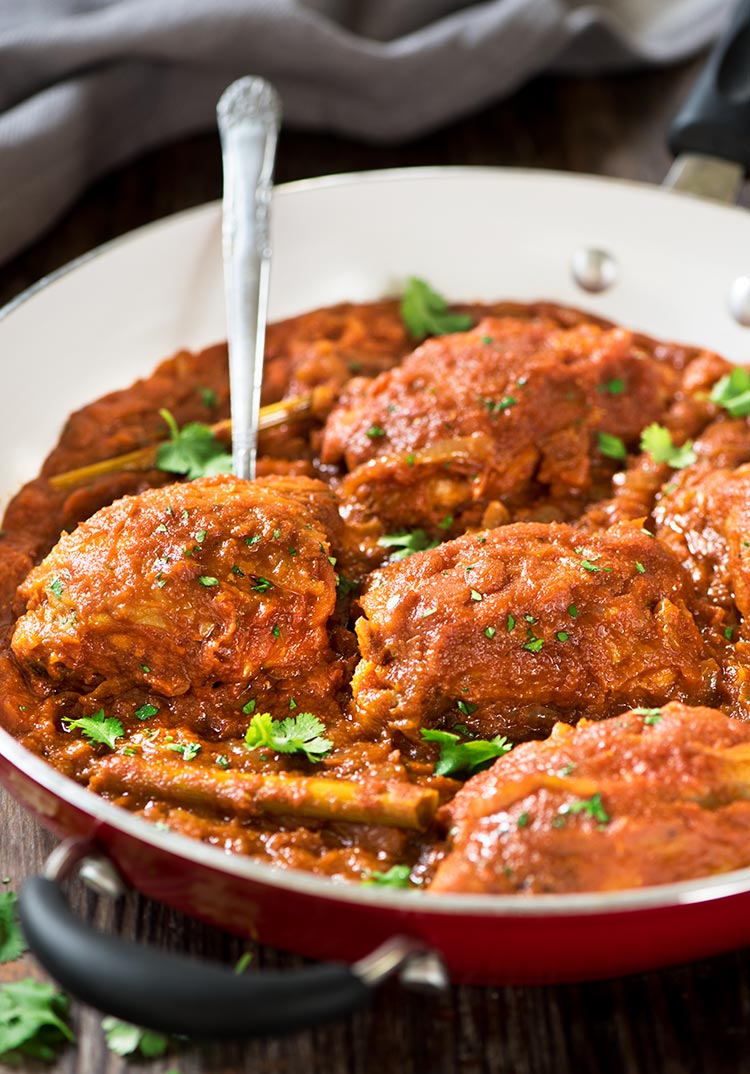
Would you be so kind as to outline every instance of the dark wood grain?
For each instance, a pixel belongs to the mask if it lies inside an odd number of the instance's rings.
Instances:
[[[438,1001],[388,986],[371,1008],[342,1023],[281,1040],[204,1046],[187,1045],[163,1060],[125,1063],[106,1050],[97,1013],[76,1005],[72,1014],[79,1044],[64,1051],[53,1074],[137,1074],[178,1069],[181,1074],[608,1074],[740,1074],[750,1070],[750,974],[746,950],[698,963],[614,981],[541,988],[455,988]],[[539,78],[509,99],[449,127],[401,146],[375,146],[335,137],[284,130],[279,144],[278,181],[336,172],[396,166],[439,164],[515,165],[597,173],[659,183],[669,164],[663,133],[696,75],[700,60],[666,71],[647,71],[594,80]],[[117,234],[220,195],[220,161],[217,137],[208,133],[162,149],[98,182],[47,235],[0,270],[0,304],[45,274]],[[95,899],[77,882],[71,885],[76,909],[100,926],[146,942],[233,964],[244,950],[252,951],[256,967],[296,967],[302,960],[230,937],[133,894],[116,905]],[[24,877],[37,871],[55,842],[6,795],[0,796],[0,873],[17,889]],[[37,971],[30,957],[1,969],[2,979]]]

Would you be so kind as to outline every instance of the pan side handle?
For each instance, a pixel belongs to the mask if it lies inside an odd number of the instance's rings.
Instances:
[[[669,148],[674,155],[695,154],[719,158],[741,165],[746,173],[750,168],[750,0],[740,0],[728,27],[714,48],[688,99],[672,125],[669,135]]]
[[[42,875],[28,879],[20,892],[18,907],[21,924],[30,949],[50,975],[79,1000],[113,1016],[148,1029],[195,1038],[216,1039],[282,1035],[345,1016],[367,1003],[380,983],[426,953],[424,947],[407,937],[394,937],[355,965],[323,964],[295,971],[236,974],[232,969],[213,963],[206,963],[98,933],[74,914],[58,881]]]

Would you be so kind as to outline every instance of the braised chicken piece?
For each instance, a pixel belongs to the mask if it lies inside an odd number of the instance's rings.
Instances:
[[[332,492],[320,482],[304,478],[270,478],[247,483],[230,477],[216,477],[150,490],[137,497],[126,497],[101,510],[61,540],[18,590],[26,609],[18,620],[11,643],[16,658],[35,677],[60,689],[90,690],[106,682],[110,690],[142,686],[169,697],[226,683],[245,683],[262,673],[276,680],[334,664],[328,631],[336,599],[336,579],[330,558],[341,527]]]
[[[636,448],[642,427],[661,418],[680,378],[673,366],[656,360],[635,344],[629,332],[586,324],[565,330],[549,320],[486,319],[470,332],[430,339],[395,368],[371,380],[355,379],[347,386],[324,431],[321,455],[323,464],[344,465],[349,472],[338,489],[346,505],[345,517],[364,543],[392,530],[420,527],[435,538],[458,533],[473,525],[496,525],[517,517],[545,521],[577,517],[588,501],[606,495],[616,463],[605,456],[612,437],[624,448]]]
[[[462,725],[482,739],[505,733],[513,740],[546,735],[557,720],[573,722],[581,715],[600,720],[636,705],[659,705],[671,699],[703,703],[713,698],[718,663],[700,634],[698,608],[691,581],[670,551],[634,524],[622,524],[600,534],[583,535],[564,524],[517,523],[476,534],[468,534],[372,573],[360,601],[365,615],[356,625],[361,657],[353,678],[352,717],[368,735],[399,733],[418,741],[421,727]]]
[[[744,619],[750,612],[750,438],[745,420],[720,420],[711,425],[693,446],[698,461],[672,476],[664,486],[653,512],[657,538],[671,549],[692,577],[698,591],[714,602],[733,611],[735,606]]]
[[[750,724],[727,718],[721,711],[672,703],[660,708],[635,710],[601,723],[582,722],[574,729],[560,722],[546,741],[523,744],[468,781],[442,813],[450,832],[447,854],[439,864],[430,888],[433,893],[541,893],[614,890],[685,880],[750,866]]]

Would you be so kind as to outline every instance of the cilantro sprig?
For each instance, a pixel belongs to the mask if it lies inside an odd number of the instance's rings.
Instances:
[[[85,717],[75,720],[65,720],[64,725],[67,731],[78,729],[94,743],[103,744],[114,750],[118,738],[122,737],[124,733],[121,722],[115,718],[105,716],[105,710],[101,709],[89,717]]]
[[[418,528],[407,532],[384,535],[378,539],[378,545],[385,548],[393,549],[390,554],[390,560],[395,562],[420,551],[428,550],[438,546],[439,541],[430,539],[422,528]]]
[[[425,740],[438,743],[440,747],[440,755],[434,771],[435,776],[449,776],[460,774],[471,775],[489,761],[502,756],[509,752],[513,746],[505,736],[498,735],[491,740],[474,739],[464,740],[457,734],[440,730],[424,729],[420,732]]]
[[[247,749],[253,751],[263,746],[281,753],[303,753],[310,762],[318,762],[332,749],[332,741],[322,736],[325,731],[325,725],[312,713],[304,712],[280,721],[274,720],[268,712],[254,715],[244,737],[244,744]]]
[[[725,409],[733,417],[742,417],[750,415],[750,369],[742,367],[737,367],[717,381],[710,394],[710,399]]]
[[[185,474],[189,480],[201,477],[232,472],[232,457],[226,451],[225,446],[217,439],[209,426],[196,422],[189,423],[179,429],[174,416],[166,409],[160,409],[159,413],[169,428],[170,440],[159,446],[156,463],[158,468],[170,473]]]
[[[163,1056],[168,1050],[170,1043],[170,1038],[164,1034],[142,1028],[120,1020],[111,1016],[102,1019],[102,1025],[108,1049],[119,1056],[123,1057],[139,1053],[146,1058],[154,1058]]]
[[[401,304],[401,316],[411,336],[418,339],[428,336],[433,336],[468,330],[473,324],[472,318],[464,314],[450,313],[445,299],[431,288],[427,282],[420,278],[411,276],[408,280]]]
[[[693,442],[689,440],[679,447],[674,445],[671,434],[667,428],[656,423],[652,423],[644,429],[641,436],[640,445],[641,450],[650,454],[656,463],[666,463],[674,469],[682,469],[696,462],[697,457],[693,449]]]
[[[367,873],[363,876],[362,883],[368,886],[375,886],[395,888],[406,888],[411,886],[410,874],[412,869],[407,865],[394,865],[384,872],[374,870]]]
[[[18,958],[28,949],[19,924],[16,909],[17,897],[15,893],[11,891],[0,892],[0,964],[4,964]]]
[[[4,984],[0,990],[0,1060],[19,1064],[24,1057],[53,1063],[57,1056],[57,1048],[67,1041],[74,1041],[74,1036],[67,1023],[70,1000],[50,983],[29,978]]]

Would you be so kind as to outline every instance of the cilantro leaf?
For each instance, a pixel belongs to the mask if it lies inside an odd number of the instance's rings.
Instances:
[[[244,737],[244,745],[249,751],[264,746],[281,753],[303,753],[312,762],[318,761],[329,752],[333,745],[332,741],[320,736],[325,730],[324,724],[315,716],[308,712],[303,712],[294,717],[288,717],[281,721],[273,720],[269,713],[261,713],[254,715]]]
[[[464,314],[454,314],[449,311],[445,299],[434,291],[424,280],[413,276],[408,278],[401,305],[401,316],[410,334],[416,339],[432,335],[439,335],[467,330],[473,326],[472,318]]]
[[[741,417],[750,415],[750,370],[742,367],[737,367],[716,382],[710,394],[710,399],[727,410],[732,417]]]
[[[156,464],[158,468],[171,473],[185,474],[190,480],[200,477],[232,472],[232,460],[225,447],[215,436],[210,427],[202,423],[187,423],[180,431],[172,414],[167,409],[162,409],[158,412],[169,428],[171,439],[158,447]]]
[[[668,429],[656,423],[652,423],[643,430],[640,443],[641,450],[650,454],[656,463],[666,463],[675,469],[683,469],[696,461],[697,457],[693,449],[693,442],[689,440],[679,447],[675,446],[670,433]]]
[[[460,736],[451,732],[423,728],[421,732],[423,739],[440,743],[440,755],[434,771],[437,776],[463,773],[468,776],[472,774],[489,761],[502,756],[510,751],[513,745],[505,736],[497,736],[491,740],[471,739],[467,741],[461,741]]]
[[[30,978],[4,984],[0,989],[0,1059],[17,1063],[23,1056],[50,1062],[55,1060],[57,1047],[66,1041],[73,1041],[74,1037],[66,1021],[69,1004],[68,998],[50,983]]]
[[[411,868],[407,865],[394,865],[385,872],[375,871],[371,871],[364,875],[362,883],[368,886],[376,886],[396,888],[405,888],[411,886],[411,882],[410,878]]]
[[[162,1057],[166,1052],[170,1043],[169,1037],[163,1034],[136,1026],[113,1017],[109,1016],[102,1019],[102,1025],[109,1050],[122,1057],[130,1055],[138,1051],[146,1058]]]
[[[15,960],[27,950],[27,946],[19,925],[16,912],[17,895],[10,891],[0,892],[0,965]]]
[[[404,533],[385,535],[379,538],[377,543],[382,547],[395,549],[389,557],[392,562],[400,560],[420,551],[431,549],[438,546],[440,542],[429,538],[423,529],[418,528]]]
[[[85,717],[75,720],[64,720],[65,730],[79,729],[93,742],[106,745],[111,749],[115,748],[116,740],[124,734],[121,722],[115,718],[106,718],[104,710],[100,709],[90,717]]]
[[[600,792],[595,792],[589,799],[577,799],[567,805],[560,808],[559,813],[577,814],[581,813],[586,815],[597,821],[601,824],[608,824],[611,818],[604,808]]]
[[[625,445],[621,438],[617,436],[600,430],[597,435],[598,446],[600,453],[606,457],[616,459],[625,459],[627,456],[627,450]]]

